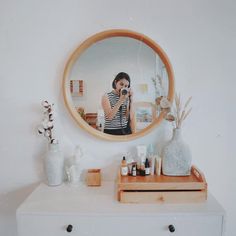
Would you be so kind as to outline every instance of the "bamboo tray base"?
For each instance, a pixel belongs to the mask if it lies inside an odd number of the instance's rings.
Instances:
[[[118,174],[117,185],[117,196],[119,201],[123,203],[186,203],[201,202],[207,200],[207,184],[203,173],[198,169],[194,166],[191,167],[191,176],[167,176],[163,175],[157,176],[158,175],[142,176],[121,176],[120,173]]]

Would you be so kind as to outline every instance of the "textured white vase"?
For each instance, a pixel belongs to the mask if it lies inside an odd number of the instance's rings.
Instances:
[[[162,172],[164,175],[175,176],[186,176],[190,175],[191,171],[191,163],[192,159],[190,150],[187,144],[183,141],[181,133],[181,129],[177,128],[173,130],[173,136],[172,138],[163,149],[162,166]]]
[[[64,158],[62,153],[59,148],[59,146],[57,143],[53,143],[48,145],[48,150],[45,156],[44,162],[46,175],[47,179],[47,182],[49,186],[56,186],[62,184],[64,179]]]

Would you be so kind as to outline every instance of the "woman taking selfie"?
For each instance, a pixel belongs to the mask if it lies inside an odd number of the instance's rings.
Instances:
[[[105,114],[105,118],[104,133],[115,135],[123,135],[132,134],[133,128],[133,117],[134,119],[133,110],[132,98],[133,94],[130,85],[130,78],[128,74],[124,72],[120,72],[120,73],[116,75],[115,79],[113,80],[112,85],[113,90],[110,92],[103,95],[102,100],[102,106]]]

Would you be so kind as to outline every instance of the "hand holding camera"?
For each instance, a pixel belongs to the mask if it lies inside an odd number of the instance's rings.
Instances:
[[[120,95],[127,95],[129,92],[129,88],[122,88],[120,91]]]
[[[129,95],[130,91],[129,93],[130,89],[128,88],[121,88],[120,91],[120,99],[123,103],[129,96]]]
[[[131,88],[122,88],[120,91],[120,100],[121,100],[124,102],[128,97],[131,101],[133,93],[133,92]]]

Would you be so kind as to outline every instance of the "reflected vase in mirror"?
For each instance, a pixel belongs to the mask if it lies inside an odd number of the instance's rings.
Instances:
[[[175,128],[173,131],[173,136],[172,138],[163,149],[162,172],[164,175],[173,176],[186,176],[190,175],[191,171],[191,160],[192,162],[191,152],[187,144],[183,141],[182,137],[181,130],[180,128]]]
[[[47,184],[50,186],[57,186],[63,183],[64,177],[64,158],[62,153],[59,148],[59,144],[57,143],[49,143],[48,146],[48,150],[45,156],[44,163],[45,171],[47,179]]]

